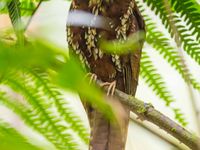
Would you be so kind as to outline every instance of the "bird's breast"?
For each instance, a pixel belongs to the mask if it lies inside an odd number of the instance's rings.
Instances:
[[[110,79],[115,78],[117,73],[122,71],[121,60],[120,56],[115,54],[106,54],[99,46],[99,40],[100,38],[104,40],[110,41],[118,39],[123,39],[124,41],[127,37],[127,34],[129,30],[130,19],[133,12],[134,5],[134,1],[130,0],[121,1],[117,0],[111,4],[107,5],[104,1],[95,5],[89,5],[89,2],[85,0],[73,0],[71,10],[83,10],[88,12],[93,15],[93,19],[91,19],[89,24],[94,23],[97,16],[107,17],[114,21],[109,23],[112,29],[111,31],[103,29],[92,27],[81,26],[77,27],[73,26],[69,26],[67,29],[68,41],[69,45],[77,55],[83,64],[85,64],[90,70],[92,72],[96,74],[102,79]],[[113,25],[112,23],[116,23]]]

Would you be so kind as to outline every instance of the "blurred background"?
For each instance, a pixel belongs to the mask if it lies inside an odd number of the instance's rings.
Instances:
[[[62,0],[52,0],[47,2],[43,2],[37,12],[34,16],[28,29],[26,34],[46,39],[67,51],[66,32],[66,23],[70,2]],[[172,105],[173,107],[181,109],[188,124],[186,128],[195,134],[200,135],[198,127],[196,118],[194,116],[194,110],[191,101],[190,102],[191,97],[187,86],[183,80],[177,72],[161,57],[157,51],[153,50],[153,48],[147,44],[145,44],[143,50],[147,52],[155,65],[166,82],[168,88],[173,95],[177,99]],[[140,121],[135,118],[137,117],[133,114],[131,114],[133,120],[130,123],[128,135],[127,146],[126,150],[172,150],[179,149],[175,146],[178,145],[184,149],[188,149],[177,140],[162,130],[152,124],[148,122],[144,121],[142,127]],[[31,131],[31,129],[27,128],[20,119],[9,110],[6,107],[0,106],[0,118],[4,119],[14,125],[21,132],[31,137],[31,142],[37,144],[41,144],[41,146],[49,150],[54,149],[53,145],[52,145],[39,135]],[[145,83],[145,81],[141,78],[140,78],[136,96],[137,98],[149,103],[152,103],[155,108],[163,113],[167,116],[174,120],[174,114],[170,108],[166,107],[165,103],[159,99]],[[78,96],[70,93],[66,93],[66,100],[70,102],[74,109],[84,120],[86,125],[88,126],[86,115],[78,97]],[[184,54],[187,64],[196,79],[200,82],[200,68],[188,55]],[[0,17],[0,30],[2,31],[12,27],[8,16],[1,14]],[[200,111],[200,93],[193,89],[195,104]],[[162,32],[168,36],[167,33],[162,25],[160,20],[153,14],[149,11],[152,17],[154,17],[157,22],[157,26]],[[86,150],[87,148],[84,144],[81,150]],[[176,44],[172,42],[171,45]]]

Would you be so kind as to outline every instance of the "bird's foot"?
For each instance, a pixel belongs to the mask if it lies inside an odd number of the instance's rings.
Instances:
[[[86,77],[89,77],[90,78],[89,82],[91,85],[94,81],[95,83],[97,79],[97,75],[93,73],[87,73]]]
[[[102,87],[108,86],[107,95],[108,97],[109,95],[112,96],[114,95],[114,93],[116,86],[116,81],[112,81],[114,82],[105,82],[99,85]],[[97,75],[93,73],[87,73],[86,77],[89,77],[90,78],[89,83],[91,84],[97,81]]]
[[[112,81],[114,82],[105,82],[100,85],[101,87],[108,86],[107,95],[108,97],[109,95],[112,96],[114,95],[114,93],[116,86],[116,81]]]

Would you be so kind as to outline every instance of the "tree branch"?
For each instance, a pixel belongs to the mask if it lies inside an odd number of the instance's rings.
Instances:
[[[193,150],[199,150],[200,148],[200,138],[196,136],[197,135],[191,133],[187,130],[185,129],[163,114],[155,109],[151,104],[145,103],[142,101],[137,99],[130,95],[128,95],[121,91],[116,89],[114,94],[119,100],[128,106],[131,110],[133,112],[138,115],[140,119],[145,120],[147,120],[158,126],[165,131],[174,137],[179,140],[187,146]],[[99,84],[103,83],[101,81],[97,81],[98,85]],[[106,90],[108,89],[106,88],[105,88]]]
[[[174,149],[172,150],[188,150],[189,148],[184,144],[180,144],[180,142],[177,142],[179,141],[170,135],[166,133],[164,134],[163,135],[164,130],[163,132],[159,132],[161,131],[156,129],[158,128],[155,129],[151,126],[147,122],[143,122],[141,121],[132,114],[131,113],[130,119],[131,123],[135,124],[141,127],[148,132],[154,135],[155,136],[156,136],[160,139],[169,144],[172,146],[173,146]]]

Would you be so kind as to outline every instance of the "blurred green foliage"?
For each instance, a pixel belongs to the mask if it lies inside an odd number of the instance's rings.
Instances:
[[[11,43],[4,38],[0,39],[0,86],[5,88],[0,88],[0,104],[10,109],[23,120],[28,127],[32,128],[34,132],[38,132],[54,145],[56,149],[62,150],[71,149],[81,149],[80,141],[85,144],[88,144],[89,131],[84,125],[82,120],[73,110],[65,99],[63,89],[73,92],[78,93],[92,105],[104,113],[110,119],[115,118],[112,109],[104,100],[103,93],[93,84],[90,85],[86,76],[87,72],[82,68],[78,59],[72,56],[70,58],[65,51],[53,45],[49,42],[38,39],[29,40],[29,37],[25,37],[24,34],[29,23],[23,21],[24,16],[32,18],[43,0],[1,0],[0,5],[0,13],[6,13],[10,16],[17,39],[10,39]],[[200,91],[200,83],[198,83],[191,73],[185,74],[185,68],[181,62],[181,58],[176,50],[177,48],[170,45],[171,40],[176,42],[174,30],[172,30],[171,21],[176,26],[179,34],[179,38],[182,44],[182,48],[199,64],[200,52],[199,54],[200,17],[200,8],[196,1],[192,0],[169,0],[173,18],[170,18],[163,1],[148,0],[138,1],[137,2],[145,19],[147,35],[146,42],[154,48],[171,66],[175,68],[184,80],[190,84],[196,89]],[[165,102],[166,106],[171,108],[174,111],[175,117],[184,127],[187,123],[180,109],[172,107],[172,103],[177,100],[172,95],[162,77],[146,52],[143,51],[141,65],[141,77],[144,78],[148,86]],[[0,120],[0,150],[28,149],[33,150],[43,149],[38,146],[33,145],[27,141],[27,137],[18,132],[16,129]],[[101,41],[100,47],[107,52],[120,54],[135,49],[140,38],[136,39],[134,35],[124,41]],[[156,23],[145,10],[146,5],[153,13],[159,17],[171,36],[171,38],[165,36],[157,27]],[[16,98],[7,91],[6,88],[22,96],[23,100]],[[188,32],[188,29],[192,30],[192,33]]]
[[[131,35],[125,40],[115,40],[111,41],[103,40],[103,39],[99,41],[99,47],[104,51],[107,53],[118,54],[124,54],[128,53],[133,52],[142,46],[140,46],[140,41],[145,39],[145,33],[141,31],[139,32],[137,32]]]
[[[1,150],[14,150],[18,149],[23,150],[41,150],[36,146],[32,145],[29,143],[27,141],[20,133],[13,128],[8,126],[10,125],[5,123],[4,124],[1,120],[0,122],[0,146]]]
[[[31,16],[31,15],[34,11],[38,4],[41,0],[16,0],[14,1],[15,3],[15,4],[19,5],[20,11],[20,12],[22,15],[23,16]],[[6,6],[7,4],[5,3],[8,3],[14,0],[2,0],[1,1],[0,13],[4,13],[8,12]],[[49,1],[47,0],[42,0],[43,1]]]

